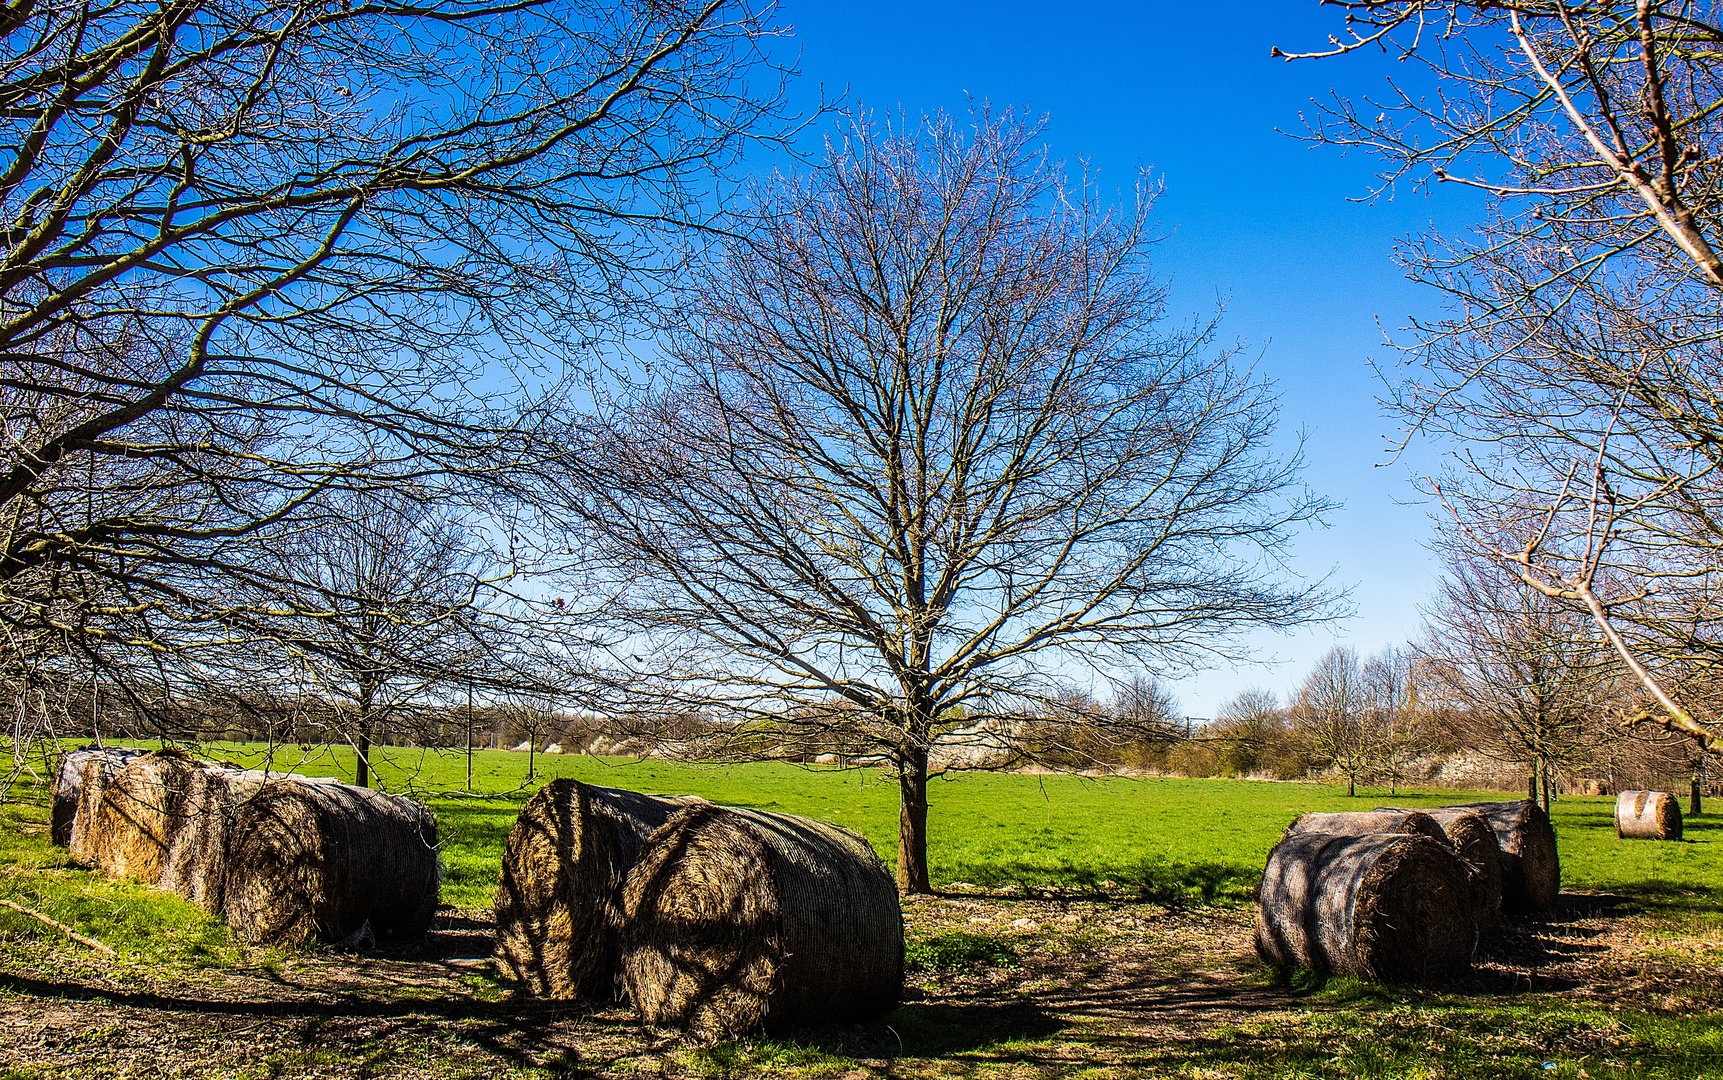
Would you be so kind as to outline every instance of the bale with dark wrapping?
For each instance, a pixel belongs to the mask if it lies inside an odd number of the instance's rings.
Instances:
[[[167,749],[132,758],[104,785],[100,780],[101,762],[86,763],[79,807],[75,817],[71,845],[72,858],[109,876],[158,885],[178,835],[188,819],[188,800],[198,775],[206,766],[180,751]]]
[[[58,762],[52,783],[51,842],[61,846],[70,846],[80,795],[83,789],[86,766],[94,761],[101,767],[93,774],[98,787],[104,788],[127,762],[149,752],[139,748],[107,747],[84,747],[64,753]]]
[[[1290,830],[1269,855],[1256,906],[1256,942],[1259,956],[1281,969],[1303,968],[1320,973],[1343,973],[1388,982],[1432,981],[1453,977],[1469,967],[1476,934],[1465,870],[1447,842],[1407,833],[1348,834]]]
[[[1501,927],[1503,912],[1503,871],[1500,845],[1487,819],[1479,811],[1451,808],[1420,811],[1439,825],[1467,872],[1473,903],[1473,913],[1481,932],[1491,932]]]
[[[1446,843],[1448,838],[1440,825],[1428,815],[1420,811],[1384,808],[1373,811],[1345,812],[1314,812],[1303,814],[1292,822],[1287,831],[1323,832],[1348,835],[1367,835],[1377,833],[1394,833],[1426,836]]]
[[[1683,824],[1682,813],[1674,796],[1668,792],[1641,790],[1625,790],[1618,795],[1615,811],[1615,821],[1618,837],[1678,841],[1682,838]]]
[[[649,836],[679,810],[702,801],[691,797],[660,797],[559,779],[545,784],[524,806],[507,840],[496,902],[497,958],[507,972],[536,995],[609,1001],[618,995],[622,887],[627,874],[640,857]]]
[[[805,818],[705,805],[680,811],[649,839],[647,851],[629,875],[624,890],[623,984],[639,1015],[650,1024],[685,1028],[700,1037],[713,1038],[764,1030],[779,1031],[801,1024],[868,1018],[890,1009],[902,996],[903,936],[901,910],[893,878],[863,838],[843,828]]]
[[[1504,909],[1511,913],[1527,913],[1547,910],[1554,905],[1560,889],[1559,858],[1554,830],[1547,815],[1531,800],[1468,804],[1443,808],[1447,810],[1473,810],[1483,815],[1496,836],[1501,852]]]
[[[251,943],[295,945],[315,940],[334,942],[353,936],[367,924],[378,939],[417,937],[427,931],[438,902],[438,866],[435,819],[428,809],[414,800],[323,779],[285,776],[272,778],[239,804],[228,826],[221,910],[237,937]]]

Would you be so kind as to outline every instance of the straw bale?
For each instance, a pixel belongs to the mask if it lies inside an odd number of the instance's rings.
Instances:
[[[702,801],[689,796],[663,797],[557,779],[547,783],[523,806],[506,844],[496,902],[497,956],[505,971],[536,995],[609,1001],[619,995],[617,972],[620,954],[621,892],[625,876],[639,858],[648,837],[676,811]]]
[[[1381,832],[1360,834],[1290,830],[1269,855],[1256,905],[1256,943],[1259,956],[1281,969],[1304,968],[1320,973],[1343,973],[1391,983],[1448,979],[1468,969],[1476,937],[1466,873],[1448,843],[1423,835]]]
[[[1618,795],[1615,810],[1615,822],[1618,837],[1678,841],[1683,838],[1683,817],[1676,798],[1668,792],[1644,790],[1625,790]]]
[[[338,942],[359,932],[367,923],[378,941],[421,936],[428,928],[438,903],[439,873],[434,815],[417,801],[335,781],[287,775],[272,777],[237,805],[227,828],[226,861],[221,884],[221,911],[237,937],[248,942],[291,946],[315,941]]]
[[[684,1028],[700,1038],[715,1038],[763,1030],[779,1031],[803,1024],[871,1018],[891,1008],[902,996],[903,930],[898,895],[890,874],[862,836],[828,823],[759,811],[706,806],[681,810],[649,839],[647,850],[625,882],[622,976],[627,993],[641,1017],[650,1024]]]
[[[108,877],[129,879],[152,885],[159,883],[178,834],[188,819],[188,799],[198,773],[206,767],[185,753],[171,748],[131,758],[103,785],[100,779],[103,762],[86,762],[79,807],[74,820],[71,847],[73,859],[103,871]]]
[[[51,841],[60,846],[70,845],[86,767],[91,762],[101,763],[95,775],[97,787],[104,787],[128,760],[149,753],[142,748],[86,746],[64,753],[58,761],[52,782]]]
[[[1475,810],[1485,817],[1494,832],[1500,848],[1503,876],[1503,905],[1506,912],[1522,914],[1546,910],[1554,906],[1560,889],[1560,866],[1556,837],[1548,816],[1532,800],[1466,804],[1444,808],[1450,810]]]

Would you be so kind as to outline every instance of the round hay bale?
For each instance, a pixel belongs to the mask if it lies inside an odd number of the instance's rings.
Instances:
[[[249,942],[292,946],[314,941],[337,942],[360,932],[367,924],[376,939],[420,937],[428,928],[438,903],[439,873],[434,815],[417,801],[335,781],[287,775],[272,777],[238,805],[227,827],[226,857],[221,886],[221,911],[237,937]]]
[[[127,762],[149,752],[140,748],[86,746],[64,753],[59,760],[51,784],[52,805],[50,834],[52,843],[63,847],[70,845],[80,796],[83,790],[86,766],[92,762],[99,763],[100,767],[95,774],[95,783],[102,789]]]
[[[609,1000],[619,995],[621,892],[626,875],[640,857],[649,836],[679,810],[704,801],[689,796],[661,797],[558,779],[547,783],[523,806],[506,844],[496,902],[497,958],[511,977],[539,996]]]
[[[802,1024],[871,1017],[890,1009],[902,996],[903,934],[899,897],[890,873],[861,836],[837,826],[800,817],[704,805],[680,811],[649,839],[648,849],[625,882],[622,976],[629,998],[647,1024],[685,1028],[702,1039],[786,1029]]]
[[[1618,795],[1615,810],[1615,822],[1618,837],[1678,841],[1682,839],[1683,821],[1681,810],[1675,797],[1668,792],[1643,790],[1625,790]]]
[[[1279,968],[1304,968],[1320,973],[1345,973],[1390,983],[1450,979],[1469,968],[1476,934],[1466,873],[1448,843],[1427,836],[1398,833],[1349,834],[1291,830],[1269,855],[1256,905],[1256,946],[1260,957]]]
[[[172,748],[140,755],[127,761],[104,786],[100,781],[101,762],[86,763],[82,785],[85,789],[74,822],[71,851],[75,860],[103,871],[107,876],[133,880],[152,885],[159,884],[176,838],[188,819],[188,799],[198,774],[206,767],[187,754]]]
[[[221,912],[230,834],[241,807],[271,778],[285,778],[284,774],[207,765],[192,776],[184,802],[184,820],[169,849],[158,884],[213,912]]]
[[[1446,843],[1448,839],[1441,826],[1426,813],[1414,810],[1381,808],[1373,811],[1343,812],[1312,812],[1301,815],[1288,827],[1287,834],[1294,832],[1322,832],[1346,835],[1366,835],[1378,833],[1391,833],[1411,835],[1423,835]]]
[[[1475,810],[1446,808],[1421,811],[1439,826],[1466,870],[1471,889],[1474,917],[1481,932],[1493,932],[1501,927],[1503,914],[1503,873],[1500,846],[1487,819]]]
[[[1555,833],[1547,815],[1532,800],[1468,804],[1443,808],[1447,810],[1473,810],[1483,815],[1495,834],[1501,853],[1504,910],[1512,913],[1527,913],[1547,910],[1554,905],[1560,890],[1560,865]]]

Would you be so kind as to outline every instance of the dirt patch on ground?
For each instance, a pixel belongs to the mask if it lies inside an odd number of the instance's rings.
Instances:
[[[411,949],[258,956],[239,968],[106,972],[80,945],[44,940],[0,942],[0,1064],[23,1076],[160,1077],[389,1077],[833,1075],[844,1076],[1280,1075],[1271,1066],[1291,1053],[1324,1052],[1322,1017],[1361,1009],[1333,992],[1280,984],[1252,956],[1249,909],[1199,907],[1181,910],[1117,901],[961,895],[919,899],[905,905],[912,965],[905,1005],[880,1022],[806,1032],[792,1039],[697,1047],[638,1026],[626,1006],[586,1009],[516,997],[496,980],[485,915],[446,911],[425,943]],[[1367,1004],[1369,1015],[1405,1012],[1411,1026],[1451,1031],[1455,1013],[1512,1016],[1512,1008],[1613,1008],[1622,1002],[1689,1015],[1723,1009],[1723,946],[1699,923],[1690,935],[1668,920],[1647,919],[1618,897],[1572,893],[1553,917],[1517,925],[1482,950],[1476,972],[1461,984]]]

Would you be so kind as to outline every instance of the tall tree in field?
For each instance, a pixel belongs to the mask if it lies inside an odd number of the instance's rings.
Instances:
[[[1410,769],[1439,749],[1440,735],[1432,721],[1424,672],[1413,649],[1401,646],[1390,646],[1364,661],[1361,670],[1365,703],[1365,721],[1374,748],[1373,772],[1388,781],[1391,794],[1396,794],[1400,782],[1411,777]]]
[[[616,402],[581,433],[564,480],[566,501],[578,518],[597,623],[625,635],[633,654],[663,661],[679,695],[777,725],[842,723],[896,766],[901,802],[897,881],[905,892],[926,892],[929,756],[952,730],[1046,714],[1061,663],[1106,670],[1227,655],[1241,630],[1301,623],[1324,612],[1323,590],[1291,579],[1279,559],[1290,537],[1324,507],[1297,484],[1298,451],[1275,440],[1276,409],[1269,388],[1215,344],[1213,327],[1167,325],[1162,290],[1148,274],[1148,199],[1118,212],[1045,159],[1034,125],[982,114],[969,126],[942,116],[899,130],[858,119],[806,176],[775,181],[761,195],[757,235],[725,241],[680,297],[684,323],[664,347],[653,385]],[[847,708],[793,708],[825,700]]]
[[[1690,0],[1443,0],[1347,0],[1344,27],[1318,55],[1385,58],[1394,71],[1376,100],[1339,100],[1315,123],[1315,137],[1379,154],[1383,181],[1459,185],[1484,196],[1485,208],[1469,235],[1411,240],[1401,252],[1412,276],[1442,290],[1452,302],[1451,317],[1412,329],[1413,357],[1395,391],[1409,431],[1450,435],[1459,445],[1440,491],[1478,546],[1515,571],[1526,585],[1588,614],[1645,694],[1644,715],[1723,752],[1723,726],[1696,710],[1691,693],[1723,666],[1723,413],[1716,390],[1723,377],[1723,25],[1715,6]]]
[[[562,391],[567,363],[580,365],[668,264],[662,228],[710,222],[714,178],[754,133],[768,135],[779,83],[758,45],[770,26],[744,3],[643,0],[199,0],[23,3],[0,8],[0,628],[0,671],[41,655],[79,657],[98,672],[174,685],[205,671],[205,688],[225,682],[201,663],[233,643],[236,613],[260,622],[253,542],[324,491],[404,485],[504,513],[523,441]],[[22,651],[35,632],[58,636],[56,650]]]

